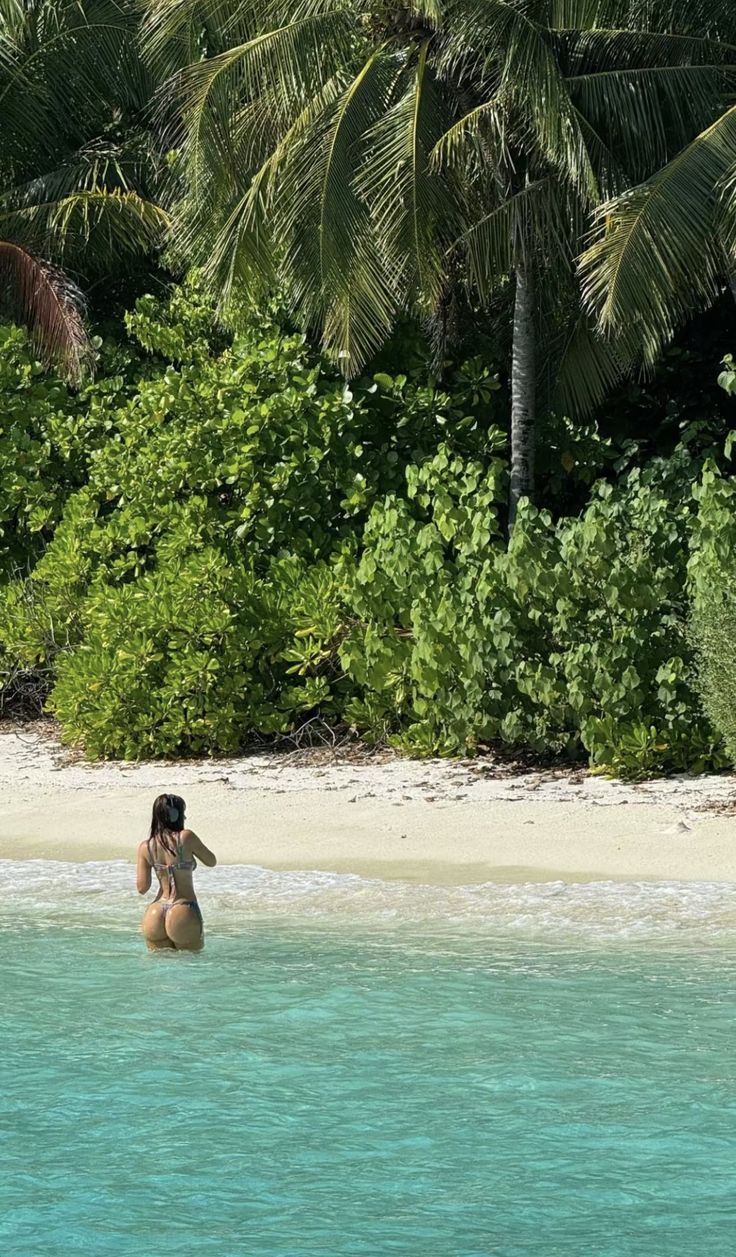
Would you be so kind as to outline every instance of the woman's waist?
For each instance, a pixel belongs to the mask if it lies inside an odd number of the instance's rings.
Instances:
[[[192,884],[174,887],[161,886],[154,902],[169,906],[176,904],[197,904],[197,898]]]
[[[191,874],[184,874],[180,873],[176,878],[159,878],[160,896],[166,898],[194,898],[195,896],[193,879]]]

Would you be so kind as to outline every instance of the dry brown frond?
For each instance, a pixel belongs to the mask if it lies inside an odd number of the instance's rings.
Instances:
[[[0,300],[15,320],[27,327],[39,354],[46,365],[57,365],[71,384],[78,384],[86,369],[91,369],[94,360],[92,347],[86,331],[83,316],[84,304],[81,292],[59,268],[36,256],[23,246],[12,241],[0,240]]]

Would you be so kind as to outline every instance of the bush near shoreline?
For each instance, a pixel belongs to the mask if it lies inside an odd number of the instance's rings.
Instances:
[[[561,755],[627,776],[720,768],[736,759],[736,722],[723,695],[730,694],[736,482],[729,473],[731,451],[709,431],[686,434],[666,455],[637,459],[631,440],[604,441],[595,433],[551,418],[545,439],[547,503],[523,507],[510,544],[506,541],[506,402],[493,370],[472,359],[453,368],[441,386],[417,372],[376,371],[347,387],[298,335],[286,334],[273,314],[241,312],[234,332],[217,327],[196,288],[186,284],[164,299],[142,298],[126,319],[129,337],[98,342],[98,376],[76,393],[40,371],[24,335],[9,326],[0,330],[0,563],[0,680],[5,708],[36,699],[59,718],[66,737],[94,757],[152,757],[236,751],[257,735],[288,734],[314,715],[412,755],[466,755],[489,743],[542,756]],[[580,506],[566,515],[571,489]]]

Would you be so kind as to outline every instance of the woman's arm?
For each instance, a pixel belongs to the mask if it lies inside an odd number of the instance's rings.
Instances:
[[[185,833],[188,840],[191,851],[202,864],[209,867],[215,867],[217,862],[216,857],[204,844],[193,831],[187,830]]]
[[[137,855],[136,886],[139,894],[145,894],[151,888],[152,874],[151,866],[148,857],[148,849],[146,841],[139,844]]]

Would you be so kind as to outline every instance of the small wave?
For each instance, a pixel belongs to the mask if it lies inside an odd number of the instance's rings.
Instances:
[[[698,882],[488,883],[459,886],[425,885],[319,871],[274,871],[253,865],[229,865],[201,873],[197,886],[209,929],[222,933],[240,932],[248,921],[330,922],[358,927],[398,926],[476,932],[511,938],[602,941],[669,940],[683,943],[736,940],[736,884]],[[96,926],[104,919],[106,929],[127,929],[140,918],[141,900],[135,895],[133,866],[123,861],[71,863],[46,860],[0,860],[0,926],[6,928]]]

